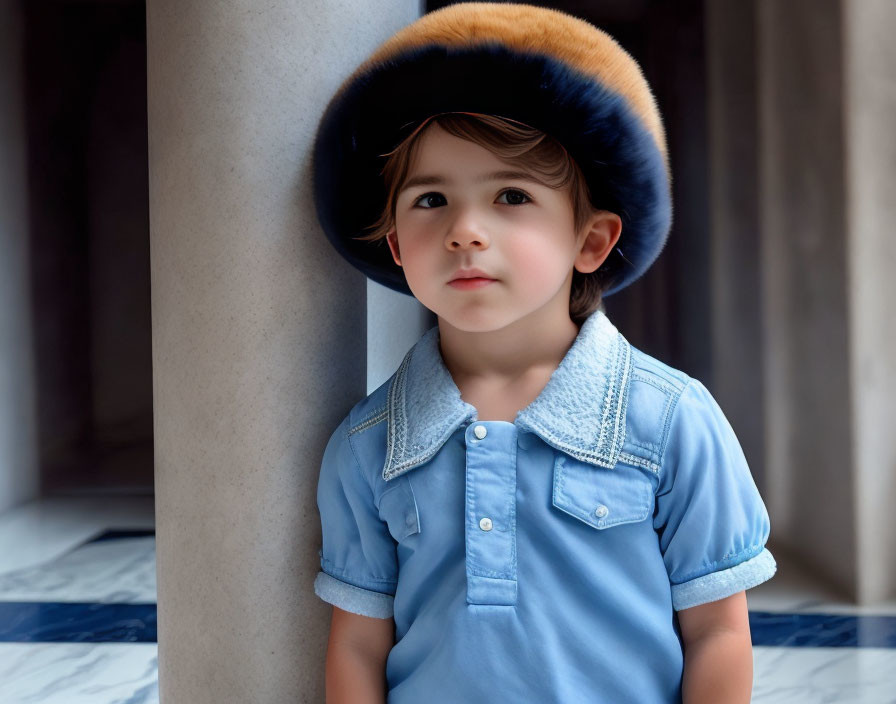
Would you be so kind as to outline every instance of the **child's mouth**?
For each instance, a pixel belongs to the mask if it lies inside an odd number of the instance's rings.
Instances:
[[[477,277],[472,278],[466,278],[454,279],[447,284],[457,289],[466,290],[481,288],[495,282],[496,280],[487,278]]]

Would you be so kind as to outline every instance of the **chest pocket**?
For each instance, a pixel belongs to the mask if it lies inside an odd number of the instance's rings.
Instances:
[[[402,475],[390,481],[391,486],[381,495],[379,506],[379,512],[381,519],[387,523],[390,534],[398,542],[420,531],[420,524],[416,501],[407,475]]]
[[[619,464],[611,470],[580,461],[560,453],[555,460],[553,471],[553,506],[599,530],[622,524],[643,521],[651,514],[654,504],[654,488],[652,478],[639,468]]]

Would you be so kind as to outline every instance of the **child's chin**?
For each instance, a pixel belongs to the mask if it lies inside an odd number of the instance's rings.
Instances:
[[[472,312],[468,311],[460,312],[455,311],[436,313],[440,320],[445,322],[455,329],[465,332],[474,333],[493,332],[501,329],[513,322],[513,316],[505,315],[491,311],[482,310]]]

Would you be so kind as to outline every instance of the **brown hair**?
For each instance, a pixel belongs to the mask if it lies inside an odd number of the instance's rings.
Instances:
[[[488,149],[498,157],[512,166],[529,169],[542,178],[550,187],[569,190],[576,232],[580,231],[589,217],[595,212],[586,180],[579,166],[560,143],[542,131],[509,119],[490,115],[467,113],[442,113],[424,121],[392,151],[382,155],[388,159],[382,171],[387,192],[386,205],[378,220],[368,228],[373,232],[353,239],[374,242],[385,239],[395,226],[395,209],[398,193],[407,176],[419,147],[419,140],[426,126],[434,122],[451,135],[470,141]],[[603,275],[603,264],[597,271],[587,274],[574,270],[571,288],[569,312],[571,319],[580,326],[588,316],[600,307],[602,294],[610,285]]]

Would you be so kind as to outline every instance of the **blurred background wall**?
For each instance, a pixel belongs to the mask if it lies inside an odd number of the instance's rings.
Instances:
[[[10,458],[0,466],[0,511],[39,493],[152,493],[152,395],[147,138],[145,9],[143,3],[119,2],[76,3],[39,1],[19,4],[3,0],[10,22],[0,22],[10,41],[3,41],[2,159],[3,187],[0,191],[2,230],[0,318],[1,378],[5,380],[0,421],[0,456]]]

